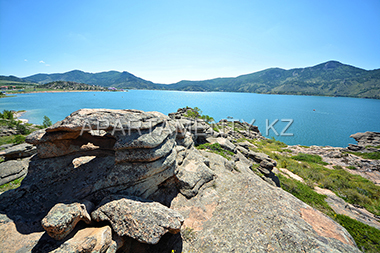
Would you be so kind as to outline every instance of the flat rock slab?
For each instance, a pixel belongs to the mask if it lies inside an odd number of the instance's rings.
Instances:
[[[177,212],[159,203],[145,200],[134,197],[129,197],[113,195],[105,198],[96,210],[91,213],[92,219],[96,221],[109,221],[114,231],[120,236],[128,236],[137,240],[140,242],[150,244],[154,244],[158,243],[161,237],[168,232],[175,234],[180,231],[183,221],[183,217]]]
[[[69,131],[85,131],[94,130],[117,131],[121,131],[121,129],[134,130],[138,130],[149,129],[161,123],[169,117],[157,112],[145,112],[137,110],[122,110],[100,109],[81,109],[74,112],[63,120],[58,122],[46,129],[46,132]]]
[[[43,219],[41,223],[43,227],[47,232],[49,236],[57,240],[61,240],[65,238],[75,227],[78,222],[82,220],[88,224],[91,222],[91,218],[89,214],[92,210],[94,206],[91,202],[87,201],[82,202],[84,203],[77,203],[67,204],[59,203],[55,205]]]
[[[32,145],[27,143],[23,143],[23,144],[16,145],[8,148],[2,151],[0,151],[0,156],[4,156],[6,160],[8,160],[26,157],[32,156],[33,154],[37,153],[37,148]]]
[[[175,144],[175,142],[174,137],[170,139],[166,140],[160,145],[154,148],[141,148],[131,149],[117,150],[115,153],[115,162],[117,163],[128,162],[149,162],[157,160],[169,154],[173,148]]]
[[[174,125],[170,122],[166,122],[156,126],[151,129],[144,130],[138,131],[124,132],[124,134],[119,131],[114,134],[117,140],[114,146],[115,150],[127,149],[144,148],[154,148],[158,146],[164,142],[169,136],[173,135],[176,129]]]
[[[29,159],[30,158],[24,158],[26,159],[18,160],[11,160],[0,163],[0,185],[6,184],[12,181],[22,177],[26,175],[28,171]]]

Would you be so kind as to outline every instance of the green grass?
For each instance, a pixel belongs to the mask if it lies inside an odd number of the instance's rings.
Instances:
[[[335,169],[328,169],[318,164],[311,162],[305,162],[299,163],[290,158],[277,155],[279,164],[281,165],[285,164],[287,169],[301,177],[306,181],[309,180],[317,184],[321,187],[331,190],[346,201],[352,204],[357,204],[364,207],[369,211],[377,215],[380,215],[380,187],[375,185],[374,183],[358,175],[353,175],[340,167],[335,167]]]
[[[366,153],[358,152],[353,152],[349,151],[351,152],[346,152],[348,153],[356,155],[361,157],[365,159],[374,159],[379,160],[380,158],[380,152],[370,152]]]
[[[300,153],[295,156],[290,157],[295,160],[307,162],[310,162],[324,165],[328,165],[328,163],[322,161],[322,158],[320,156],[316,155]]]
[[[290,193],[302,201],[322,212],[329,216],[341,225],[348,231],[355,241],[358,247],[365,252],[380,252],[380,230],[367,225],[353,219],[347,216],[335,213],[325,200],[326,196],[319,194],[314,191],[308,186],[296,180],[287,178],[281,174],[278,175],[281,183],[281,188]]]
[[[24,178],[24,177],[17,179],[10,182],[6,184],[0,186],[0,192],[4,192],[12,189],[18,188],[21,184],[21,183]]]
[[[329,215],[333,215],[334,211],[332,209],[327,203],[325,200],[326,196],[316,193],[311,187],[296,180],[287,178],[281,174],[276,175],[280,178],[281,188],[290,193],[299,199],[313,207]]]
[[[224,157],[229,160],[232,158],[230,157],[234,155],[234,153],[233,152],[226,150],[221,147],[219,143],[210,144],[208,143],[204,143],[206,144],[202,144],[198,146],[197,145],[197,149],[204,150],[206,150],[220,155]]]
[[[337,214],[333,219],[343,226],[351,235],[354,239],[359,248],[364,252],[380,252],[380,230],[379,230],[368,225],[360,222],[349,217],[344,215]]]
[[[351,165],[346,168],[353,170],[354,170],[358,169],[354,166]]]

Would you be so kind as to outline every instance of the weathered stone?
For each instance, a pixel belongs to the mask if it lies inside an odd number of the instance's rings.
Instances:
[[[260,162],[260,166],[267,169],[271,171],[273,168],[274,167],[277,165],[276,161],[275,161],[271,159],[270,160],[264,159],[266,160],[263,160]]]
[[[182,165],[177,167],[175,171],[175,175],[178,180],[178,185],[180,192],[188,198],[195,196],[198,192],[199,188],[206,183],[212,180],[215,174],[204,164],[203,159],[199,152],[197,150],[193,149],[185,159],[182,164]]]
[[[89,133],[85,132],[76,139],[62,139],[57,141],[47,142],[42,142],[37,144],[38,152],[38,156],[41,158],[46,158],[62,156],[70,154],[82,152],[97,151],[109,151],[113,152],[113,147],[116,140],[113,136],[108,135],[101,137],[97,136],[93,136]],[[54,134],[58,134],[62,132],[54,132],[50,133],[46,133],[46,135]]]
[[[29,159],[30,158],[24,158],[26,159],[18,160],[13,160],[7,161],[0,163],[0,185],[6,184],[12,181],[22,177],[26,175],[28,171]]]
[[[232,152],[236,153],[236,146],[229,141],[228,139],[220,137],[216,138],[212,137],[208,137],[206,140],[210,143],[212,144],[217,143],[219,143],[221,147]]]
[[[4,150],[0,151],[0,156],[4,156],[6,160],[10,160],[14,159],[27,157],[31,156],[37,152],[37,149],[33,145],[25,143],[17,145],[15,145],[8,148]]]
[[[110,131],[114,133],[120,131],[121,133],[121,129],[132,130],[140,130],[149,129],[161,123],[165,120],[170,119],[166,116],[157,112],[145,112],[137,110],[122,110],[100,109],[80,109],[64,119],[64,120],[58,122],[46,129],[46,132],[67,131],[78,131],[101,130]]]
[[[358,146],[364,147],[369,146],[380,146],[380,132],[372,132],[368,131],[364,133],[358,133],[350,135],[350,137],[355,139],[358,143]]]
[[[70,239],[63,243],[60,247],[50,252],[54,253],[82,252],[101,253],[105,253],[110,246],[112,242],[112,229],[108,226],[98,228],[96,227],[90,227],[80,230],[75,234],[73,238]],[[107,252],[114,253],[109,251]]]
[[[83,201],[83,203],[77,203],[67,204],[59,203],[55,205],[43,219],[41,223],[43,227],[47,232],[49,236],[57,240],[61,240],[65,238],[75,227],[77,223],[81,220],[89,224],[91,222],[91,218],[89,214],[93,210],[94,206],[91,202],[87,201]]]
[[[243,155],[247,157],[248,155],[248,150],[245,148],[241,146],[237,146],[237,151],[241,152]]]
[[[115,192],[125,190],[124,192],[133,195],[146,197],[147,192],[151,192],[155,190],[159,184],[174,175],[174,169],[176,165],[176,151],[173,149],[169,155],[152,162],[125,163],[115,164],[114,169],[108,172],[104,177],[99,179],[92,187],[92,191],[101,191],[104,189],[111,190]],[[148,177],[151,180],[147,181]]]
[[[205,252],[314,252],[360,252],[357,248],[353,239],[344,228],[322,213],[312,208],[280,188],[271,186],[256,175],[249,169],[249,165],[238,161],[236,165],[242,173],[231,172],[224,167],[224,158],[212,153],[200,152],[210,158],[210,166],[216,176],[213,183],[215,187],[203,187],[197,195],[190,199],[178,194],[171,202],[171,208],[180,212],[185,218],[182,231],[187,230],[187,235],[183,234],[182,252],[200,251]]]
[[[144,130],[138,131],[131,131],[130,133],[126,132],[124,134],[120,131],[115,134],[117,140],[114,146],[115,150],[127,149],[150,148],[154,148],[158,146],[175,133],[175,128],[172,122],[167,122],[158,125],[151,129]]]
[[[183,221],[183,217],[177,212],[159,203],[145,200],[134,197],[116,196],[110,196],[104,199],[96,210],[91,213],[92,218],[97,221],[109,221],[114,231],[120,236],[129,236],[141,242],[149,244],[156,244],[165,233],[169,232],[174,234],[180,231]]]
[[[80,135],[80,131],[72,132],[52,132],[48,133],[44,130],[46,129],[42,129],[34,132],[27,136],[25,141],[31,144],[36,145],[40,143],[50,142],[60,140],[77,139]]]
[[[175,144],[175,140],[172,136],[170,139],[166,140],[160,145],[154,148],[143,148],[129,149],[117,150],[115,153],[115,162],[117,163],[128,162],[149,162],[154,161],[165,156],[169,154],[173,148]]]
[[[259,153],[249,150],[248,154],[248,158],[250,158],[254,160],[255,162],[260,163],[262,161],[266,160],[270,160],[269,156],[263,153]]]

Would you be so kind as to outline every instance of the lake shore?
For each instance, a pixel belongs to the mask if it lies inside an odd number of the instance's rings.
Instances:
[[[33,91],[21,92],[17,92],[7,93],[8,95],[13,94],[23,94],[40,93],[58,93],[75,92],[107,92],[104,90],[48,90],[46,91]]]

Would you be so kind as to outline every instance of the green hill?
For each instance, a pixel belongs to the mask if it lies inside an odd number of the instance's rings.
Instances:
[[[156,89],[190,91],[214,91],[237,92],[245,92],[271,94],[321,95],[322,96],[342,96],[380,99],[380,69],[372,70],[366,70],[341,63],[337,61],[331,61],[311,67],[286,70],[279,68],[272,68],[257,72],[232,78],[219,78],[201,81],[181,81],[177,83],[167,85],[154,83],[135,76],[131,73],[125,72],[112,71],[96,73],[89,73],[77,70],[59,74],[39,74],[27,77],[21,80],[43,84],[55,81],[69,81],[107,87],[113,86],[117,88],[138,89]]]
[[[243,92],[282,94],[312,95],[335,96],[345,96],[354,97],[375,98],[380,99],[380,69],[369,71],[340,63],[336,61],[331,61],[311,67],[286,70],[278,68],[272,68],[250,74],[239,76],[235,78],[220,78],[202,81],[183,81],[173,84],[167,86],[168,89],[181,90],[216,91]]]
[[[44,84],[55,81],[68,81],[80,83],[84,83],[92,85],[96,85],[106,87],[111,87],[133,89],[156,89],[157,85],[151,82],[135,76],[125,71],[123,72],[112,71],[96,73],[89,73],[78,70],[74,70],[72,71],[60,74],[38,74],[34,75],[24,78],[25,80],[38,83],[40,84]]]

